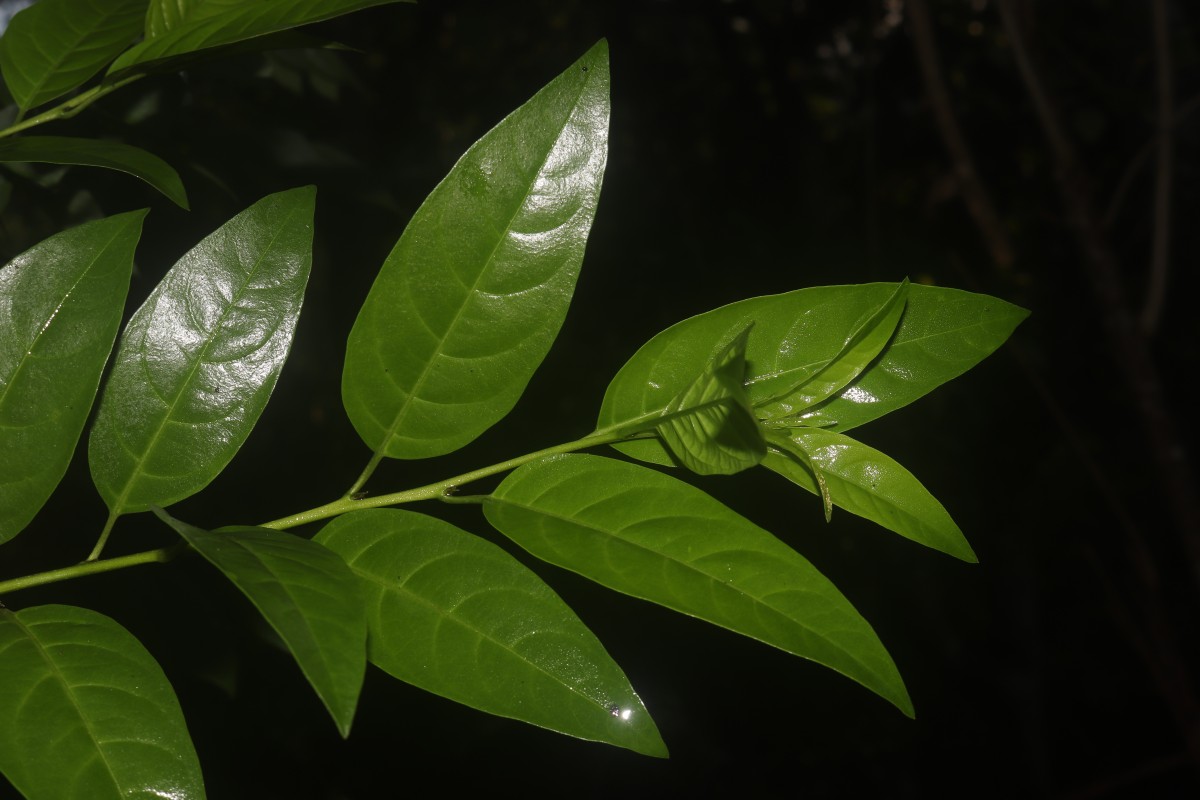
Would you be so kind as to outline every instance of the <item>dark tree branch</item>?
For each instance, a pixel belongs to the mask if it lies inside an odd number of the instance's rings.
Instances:
[[[1080,247],[1082,264],[1099,308],[1117,366],[1132,395],[1157,477],[1166,497],[1195,586],[1200,587],[1200,513],[1195,490],[1196,484],[1176,421],[1166,402],[1161,379],[1153,360],[1142,327],[1135,322],[1122,285],[1118,261],[1093,206],[1088,180],[1056,107],[1031,58],[1016,17],[1013,0],[998,0],[997,4],[1017,66],[1056,164],[1055,177],[1066,213],[1066,220]],[[1200,717],[1188,673],[1178,653],[1177,636],[1164,616],[1152,613],[1146,619],[1151,636],[1157,643],[1154,662],[1148,664],[1163,696],[1174,712],[1194,764],[1200,767]],[[1147,584],[1142,577],[1143,588],[1149,598],[1155,595],[1158,587]],[[1150,555],[1147,545],[1140,541],[1135,545]],[[1187,689],[1180,690],[1179,675]]]
[[[1012,265],[1014,258],[1012,245],[989,194],[980,177],[975,162],[953,108],[935,44],[928,6],[926,0],[910,0],[908,5],[912,27],[912,38],[927,95],[935,118],[939,134],[950,158],[959,187],[968,209],[986,243],[994,263],[1002,269],[1007,269]]]
[[[1142,330],[1151,336],[1159,324],[1168,278],[1170,254],[1171,198],[1173,163],[1173,96],[1169,36],[1167,25],[1166,0],[1154,0],[1151,5],[1152,13],[1158,107],[1158,141],[1155,180],[1153,229],[1150,264],[1150,280],[1140,318]]]

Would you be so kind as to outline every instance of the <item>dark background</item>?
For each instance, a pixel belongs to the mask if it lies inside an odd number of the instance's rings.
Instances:
[[[522,555],[577,611],[626,671],[656,720],[673,756],[662,762],[480,714],[369,671],[352,738],[343,742],[288,655],[275,646],[242,597],[197,559],[59,584],[4,598],[14,608],[55,601],[85,605],[115,617],[146,643],[178,690],[213,798],[368,798],[469,790],[552,796],[1184,797],[1200,791],[1200,729],[1195,702],[1198,593],[1192,479],[1180,466],[1193,443],[1198,333],[1194,305],[1198,63],[1195,6],[1187,1],[1012,3],[1014,20],[1078,162],[1063,167],[1016,67],[1018,51],[994,1],[927,2],[947,100],[996,215],[998,233],[987,236],[965,202],[975,190],[948,153],[919,57],[913,19],[925,2],[447,2],[371,9],[309,30],[360,50],[245,56],[143,81],[46,133],[122,137],[177,166],[192,198],[186,213],[123,174],[84,169],[1,172],[0,260],[81,219],[151,205],[128,307],[135,308],[174,261],[203,236],[264,194],[311,182],[319,186],[313,273],[292,356],[257,430],[232,464],[204,493],[172,508],[176,516],[207,527],[272,519],[339,496],[369,457],[343,414],[338,385],[345,338],[376,271],[415,208],[469,145],[603,36],[611,43],[613,110],[608,171],[576,298],[559,340],[516,411],[462,452],[424,463],[385,463],[370,486],[404,488],[586,434],[609,379],[642,342],[673,322],[736,299],[813,285],[911,279],[990,293],[1033,310],[1008,347],[933,395],[855,433],[905,464],[950,509],[982,560],[964,565],[841,512],[825,525],[818,501],[764,470],[695,482],[799,550],[838,585],[877,630],[904,675],[918,712],[914,722],[847,679],[768,647],[600,588]],[[105,518],[81,451],[67,479],[33,526],[4,549],[0,578],[56,567],[85,556]],[[1122,326],[1148,293],[1157,174],[1173,177],[1168,294],[1160,323],[1148,337]],[[1160,165],[1153,8],[1164,8],[1175,111],[1169,163]],[[141,516],[118,525],[110,555],[162,545],[171,535]],[[1175,430],[1149,427],[1145,375],[1156,381]],[[498,541],[471,508],[421,508]],[[1079,223],[1079,195],[1094,207],[1092,226]],[[1117,278],[1104,302],[1105,263]]]

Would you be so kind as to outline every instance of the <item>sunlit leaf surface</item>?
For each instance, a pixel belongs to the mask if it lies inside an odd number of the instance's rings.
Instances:
[[[114,365],[104,389],[88,447],[92,478],[113,514],[146,510],[151,505],[166,506],[200,490],[216,477],[242,445],[267,402],[289,350],[310,268],[315,189],[307,186],[267,196],[228,222],[182,257],[134,315],[122,335]]]
[[[108,360],[122,316],[137,243],[145,211],[137,211],[91,222],[52,236],[17,257],[0,271],[0,544],[20,532],[44,504],[65,473],[94,400],[103,367]]]
[[[798,553],[698,489],[649,468],[595,456],[574,454],[549,458],[520,467],[502,482],[483,506],[489,522],[535,556],[578,573],[608,587],[708,621],[827,666],[861,683],[912,716],[911,702],[893,662],[867,622],[826,578]]]
[[[146,798],[197,800],[205,796],[200,768],[177,699],[162,670],[137,639],[110,618],[86,609],[50,604],[14,612],[0,607],[0,770],[28,800],[142,800]]]
[[[449,452],[471,441],[510,411],[558,333],[570,301],[595,210],[606,160],[609,114],[608,45],[602,41],[472,146],[419,208],[382,268],[350,334],[342,386],[343,400],[353,425],[371,449],[394,458],[420,458]]]
[[[327,525],[315,539],[341,555],[360,578],[368,598],[370,660],[389,674],[426,690],[479,709],[585,739],[601,741],[655,756],[666,756],[665,747],[649,714],[621,671],[594,636],[556,594],[535,575],[497,546],[434,518],[400,510],[369,510],[343,515]]]
[[[717,349],[737,331],[752,323],[754,328],[747,346],[746,390],[758,417],[785,413],[782,408],[769,406],[780,397],[781,387],[798,386],[822,372],[843,353],[854,334],[896,294],[898,283],[811,288],[738,302],[685,320],[652,338],[620,370],[607,389],[597,425],[602,428],[653,413],[660,413],[712,358]],[[911,285],[898,328],[885,347],[853,381],[807,413],[818,414],[830,430],[845,431],[900,408],[971,368],[1001,345],[1029,312],[989,296],[938,287]],[[659,442],[648,440],[617,445],[623,453],[654,463],[671,464],[670,458]]]
[[[907,538],[969,562],[978,560],[961,531],[944,508],[910,472],[890,457],[843,434],[814,428],[798,428],[770,437],[772,448],[762,464],[815,494],[821,495],[822,482],[831,502],[836,506],[872,521]]]
[[[905,279],[884,302],[869,311],[866,318],[854,324],[840,351],[817,372],[794,384],[786,371],[776,377],[761,381],[756,388],[756,396],[763,398],[756,405],[756,415],[765,420],[784,419],[803,412],[842,390],[859,376],[869,366],[885,347],[895,333],[904,311],[910,284]]]

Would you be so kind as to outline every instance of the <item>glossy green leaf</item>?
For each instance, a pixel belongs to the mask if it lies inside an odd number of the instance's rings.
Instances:
[[[471,147],[420,207],[383,266],[350,334],[342,385],[343,401],[356,429],[371,449],[397,459],[425,457],[450,452],[471,441],[510,411],[552,343],[566,315],[595,209],[606,159],[609,112],[608,45],[602,41]],[[705,367],[701,362],[688,379]]]
[[[181,207],[188,209],[187,196],[178,173],[166,162],[145,150],[119,142],[69,137],[43,136],[26,136],[0,140],[0,162],[34,162],[102,167],[128,173],[148,183]]]
[[[910,291],[904,316],[894,337],[870,369],[846,389],[818,406],[819,413],[837,422],[828,430],[845,432],[908,404],[973,367],[1001,346],[1029,314],[1028,310],[989,296],[954,289],[914,285]]]
[[[237,0],[202,0],[204,1],[175,3],[179,12],[169,14],[162,10],[150,9],[144,17],[147,39],[123,53],[108,70],[111,75],[133,68],[146,69],[160,61],[191,52],[242,42],[253,38],[328,19],[363,9],[401,1],[399,0]],[[170,0],[152,0],[156,6]]]
[[[369,612],[369,659],[398,679],[466,705],[584,739],[602,741],[649,755],[666,757],[667,751],[649,714],[620,669],[569,607],[539,578],[497,546],[439,520],[411,512],[384,509],[359,511],[334,519],[315,539],[341,555],[363,582]]]
[[[766,455],[766,446],[746,396],[744,386],[746,341],[750,331],[749,327],[741,331],[689,386],[668,404],[664,420],[655,428],[662,440],[681,463],[698,474],[732,474],[756,465]]]
[[[215,478],[241,447],[267,402],[289,351],[310,268],[315,188],[305,187],[269,195],[229,221],[182,257],[133,316],[122,335],[113,370],[104,389],[88,447],[93,480],[114,515],[168,505],[196,493]]]
[[[969,562],[976,562],[977,558],[961,531],[944,508],[910,472],[888,456],[843,434],[814,428],[798,428],[788,431],[777,431],[768,438],[772,447],[762,464],[815,494],[827,496],[832,504],[872,521],[911,540]]]
[[[145,210],[90,222],[58,234],[34,246],[0,270],[0,544],[9,540],[25,527],[49,497],[65,473],[94,400],[101,375],[119,328]]]
[[[0,70],[14,99],[23,110],[52,100],[80,86],[132,43],[141,32],[146,0],[41,0],[14,15],[0,41]]]
[[[483,505],[488,520],[500,531],[539,558],[574,571],[608,587],[705,620],[830,667],[874,691],[911,716],[913,707],[893,662],[867,622],[823,575],[795,551],[698,489],[657,471],[597,456],[572,454],[526,464],[509,475]]]
[[[230,527],[210,532],[174,519],[158,508],[154,512],[244,593],[286,644],[308,680],[332,716],[342,736],[348,737],[365,673],[367,626],[363,599],[358,580],[339,556],[321,545],[286,533],[257,527]]]
[[[758,390],[768,396],[773,393],[777,399],[759,402],[756,408],[757,415],[765,421],[799,415],[843,389],[862,373],[885,347],[896,331],[903,313],[910,284],[905,278],[887,300],[871,311],[865,320],[855,325],[840,351],[816,373],[803,379],[799,384],[791,385],[792,379],[785,373],[763,381]]]
[[[151,797],[196,800],[205,796],[200,767],[175,694],[158,664],[133,635],[108,617],[86,609],[51,604],[15,612],[0,607],[0,770],[28,800],[130,800]]]
[[[147,39],[160,36],[185,24],[190,17],[200,8],[206,5],[205,0],[150,0],[146,9],[144,34]]]
[[[752,322],[755,326],[747,346],[747,394],[759,417],[781,409],[757,410],[777,399],[782,385],[798,386],[822,371],[842,353],[855,331],[887,304],[898,289],[898,283],[819,287],[742,301],[684,320],[654,337],[625,364],[607,388],[597,427],[604,428],[662,411],[734,333]],[[1029,312],[993,297],[945,288],[911,285],[900,322],[889,343],[850,384],[806,414],[801,422],[845,431],[905,405],[971,368],[1001,345]],[[616,445],[624,453],[653,463],[671,464],[669,455],[658,441],[642,440]]]

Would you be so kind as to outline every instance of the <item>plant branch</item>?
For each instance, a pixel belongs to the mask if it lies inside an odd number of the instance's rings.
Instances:
[[[363,498],[345,497],[333,502],[264,524],[259,527],[283,530],[356,510],[404,504],[421,500],[439,499],[446,502],[481,503],[482,497],[452,498],[452,493],[460,486],[517,468],[522,465],[548,456],[576,451],[600,445],[651,436],[644,431],[649,421],[657,418],[658,414],[647,414],[628,422],[598,430],[580,439],[530,453],[418,488],[380,496]],[[105,560],[97,560],[117,517],[110,514],[100,538],[88,559],[80,564],[0,582],[0,594],[149,563],[164,563],[172,560],[188,547],[185,543]]]
[[[1123,204],[1126,195],[1145,163],[1155,151],[1159,143],[1159,135],[1157,131],[1154,136],[1142,146],[1123,171],[1105,211],[1103,222],[1104,228],[1111,228]],[[1195,94],[1172,110],[1172,133],[1193,113],[1200,108],[1200,94]]]
[[[1116,256],[1093,209],[1088,183],[1058,114],[1031,59],[1016,21],[1012,0],[1000,0],[998,7],[1019,69],[1056,162],[1056,179],[1069,225],[1079,245],[1082,258],[1115,359],[1134,400],[1160,481],[1172,512],[1193,579],[1200,588],[1200,504],[1196,498],[1194,474],[1175,417],[1167,405],[1164,388],[1143,333],[1130,312]]]
[[[1182,435],[1167,403],[1160,375],[1151,356],[1146,338],[1130,311],[1122,282],[1117,257],[1094,210],[1088,182],[1058,112],[1032,60],[1017,21],[1013,0],[999,0],[997,5],[1019,71],[1049,145],[1056,166],[1055,177],[1069,224],[1079,246],[1084,265],[1117,365],[1132,396],[1157,474],[1175,521],[1175,527],[1195,585],[1200,587],[1200,507],[1194,491],[1196,485]],[[1195,706],[1195,692],[1180,693],[1174,685],[1156,680],[1166,703],[1175,705],[1183,737],[1195,764],[1200,764],[1200,709]],[[1155,632],[1161,640],[1160,657],[1173,658],[1175,632],[1159,624]],[[1144,590],[1153,595],[1155,587],[1148,584]],[[1147,548],[1145,542],[1137,541],[1136,547]]]
[[[909,7],[912,24],[912,38],[927,95],[942,142],[950,158],[958,186],[970,214],[987,245],[993,261],[1001,270],[1010,268],[1014,259],[1013,247],[990,195],[980,177],[965,136],[954,112],[936,47],[927,0],[910,0]]]
[[[352,494],[315,508],[265,523],[258,526],[278,530],[285,530],[304,524],[340,515],[350,511],[398,505],[424,500],[446,500],[452,492],[464,485],[488,477],[512,470],[527,463],[549,456],[566,453],[637,437],[641,428],[645,427],[647,419],[656,419],[659,415],[653,414],[620,425],[598,430],[580,439],[530,453],[424,486],[399,492],[371,497],[356,497]]]
[[[0,595],[46,584],[64,581],[70,579],[122,569],[143,564],[169,562],[179,555],[187,546],[183,542],[172,546],[104,560],[90,560],[72,566],[12,579],[0,582]]]
[[[1141,328],[1146,335],[1152,335],[1158,325],[1165,295],[1169,269],[1170,251],[1171,200],[1173,161],[1173,94],[1171,72],[1170,39],[1167,27],[1166,0],[1155,0],[1151,4],[1153,23],[1153,47],[1155,54],[1158,107],[1158,143],[1155,175],[1153,227],[1150,262],[1150,280],[1140,318]]]
[[[85,561],[92,562],[97,560],[101,554],[105,546],[114,525],[119,515],[115,512],[110,512],[99,537],[93,549]]]
[[[42,113],[14,124],[0,131],[0,138],[4,138],[33,127],[53,121],[72,117],[99,99],[136,80],[145,77],[145,73],[135,73],[110,83],[102,83],[85,91]]]

